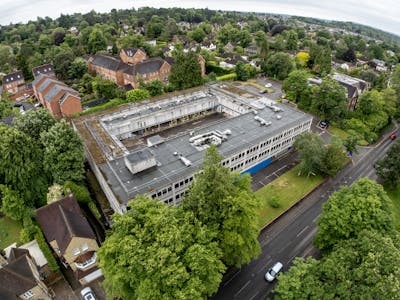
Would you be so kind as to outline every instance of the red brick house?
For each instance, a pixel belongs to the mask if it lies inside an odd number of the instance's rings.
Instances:
[[[146,53],[142,50],[137,48],[130,47],[128,48],[122,49],[120,53],[120,57],[124,63],[132,64],[134,65],[138,63],[140,63],[148,59],[148,57]]]
[[[5,92],[13,95],[25,90],[26,88],[24,77],[22,72],[21,71],[17,71],[3,76],[2,80],[2,84],[3,90]]]
[[[161,58],[151,58],[135,64],[134,65],[123,62],[123,60],[109,56],[103,55],[96,55],[88,59],[88,71],[94,75],[99,75],[104,78],[112,81],[119,86],[127,86],[129,85],[136,89],[139,85],[139,77],[145,82],[148,82],[157,79],[164,83],[168,83],[168,78],[170,74],[170,64]]]
[[[63,83],[48,76],[49,75],[40,74],[32,83],[33,88],[36,98],[40,101],[42,105],[46,108],[58,119],[71,117],[73,115],[82,111],[81,100],[78,92]]]

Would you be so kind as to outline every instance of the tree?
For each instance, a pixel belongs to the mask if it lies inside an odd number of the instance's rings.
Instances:
[[[76,58],[71,64],[69,68],[68,73],[69,78],[74,79],[81,79],[83,76],[87,71],[87,64],[85,60],[81,58]]]
[[[312,44],[310,48],[310,66],[314,72],[320,75],[326,75],[330,73],[331,67],[331,51],[330,47],[326,46],[321,46],[314,44]]]
[[[310,55],[306,52],[298,52],[295,59],[297,66],[303,68],[307,66],[310,59]]]
[[[197,55],[195,52],[189,51],[188,53],[184,53],[181,51],[177,51],[175,58],[175,62],[171,68],[171,74],[169,78],[170,83],[177,89],[180,90],[200,85],[204,82],[201,75],[201,70]]]
[[[72,193],[77,200],[78,202],[87,204],[91,202],[92,200],[90,194],[90,193],[87,188],[87,187],[82,184],[78,184],[71,181],[66,181],[63,186],[63,191],[64,195],[68,195],[68,193]]]
[[[250,73],[246,66],[243,62],[239,61],[236,65],[235,68],[235,72],[237,75],[237,79],[241,81],[248,81],[246,80],[250,79]]]
[[[193,40],[199,43],[203,42],[203,40],[206,35],[202,28],[198,27],[197,27],[192,31],[188,32],[188,37]]]
[[[301,102],[302,103],[309,103],[311,98],[310,89],[308,85],[308,72],[301,70],[296,70],[291,72],[287,78],[283,81],[282,90],[286,93],[286,98],[297,103]]]
[[[78,182],[83,179],[83,167],[85,156],[82,141],[78,134],[73,129],[65,120],[61,120],[61,121],[52,126],[48,131],[41,134],[41,141],[44,146],[43,153],[45,170],[51,175],[55,183],[63,184],[66,181],[73,181]]]
[[[18,116],[14,122],[14,126],[20,131],[31,137],[35,142],[40,142],[40,136],[42,132],[46,132],[57,122],[47,109],[42,108],[38,108],[38,109],[30,111],[23,115]]]
[[[375,231],[363,230],[358,237],[342,242],[329,254],[318,261],[312,258],[299,258],[294,261],[294,265],[288,271],[278,277],[279,282],[275,290],[277,300],[314,299],[342,299],[346,300],[357,299],[396,299],[400,291],[400,271],[397,267],[400,262],[400,238],[398,233],[387,236]]]
[[[282,80],[286,78],[293,69],[293,64],[292,59],[289,54],[280,52],[277,53],[270,56],[266,63],[266,71],[268,75],[269,76]]]
[[[257,239],[258,233],[258,201],[252,192],[250,186],[251,179],[248,175],[240,176],[221,166],[221,158],[215,146],[211,146],[205,153],[203,163],[200,168],[201,172],[196,175],[196,179],[190,188],[187,196],[183,201],[183,206],[184,210],[192,212],[197,219],[203,224],[217,233],[217,241],[223,252],[223,259],[226,264],[240,266],[250,261],[260,253],[260,247]]]
[[[18,192],[13,190],[9,187],[5,185],[0,184],[0,194],[1,204],[0,208],[2,212],[12,219],[18,221],[22,220],[28,207],[26,206],[27,204]]]
[[[44,198],[47,188],[47,179],[42,170],[42,166],[40,158],[41,156],[39,149],[30,137],[13,127],[9,127],[5,125],[0,125],[0,182],[19,194],[23,198],[26,205],[32,207],[35,205],[39,207]]]
[[[94,54],[99,51],[104,50],[106,49],[107,45],[107,41],[103,33],[100,29],[96,28],[95,27],[91,33],[90,33],[87,46],[90,53]]]
[[[126,93],[126,98],[128,102],[134,102],[142,100],[148,98],[150,98],[150,92],[145,89],[133,89],[135,90],[131,90]]]
[[[75,56],[72,50],[68,47],[60,48],[58,52],[54,57],[55,73],[56,71],[57,76],[61,78],[62,79],[67,79],[68,77],[68,72],[70,68],[71,64],[74,60]]]
[[[98,97],[105,97],[109,99],[113,99],[116,95],[116,91],[117,87],[115,83],[109,80],[103,78],[99,76],[95,76],[97,77],[92,81],[92,87]]]
[[[313,108],[323,119],[327,119],[331,121],[339,121],[341,117],[345,114],[347,101],[345,88],[339,84],[336,80],[327,78],[325,78],[317,90],[314,99],[313,104]]]
[[[147,83],[141,83],[140,85],[148,91],[152,97],[155,96],[163,94],[164,85],[163,84],[160,80],[154,80]],[[147,96],[146,98],[148,98]]]
[[[180,207],[169,207],[165,204],[143,197],[139,197],[129,203],[130,210],[126,214],[115,216],[112,229],[98,252],[99,262],[105,278],[104,285],[108,294],[117,295],[125,299],[202,299],[216,292],[222,277],[225,268],[221,260],[221,251],[213,240],[213,232],[195,218],[192,213],[183,211]]]
[[[60,46],[64,41],[64,39],[66,35],[65,29],[63,28],[56,28],[53,32],[53,41],[56,46]]]
[[[269,45],[265,35],[265,33],[262,42],[261,40],[259,52],[258,54],[260,59],[260,65],[262,71],[263,69],[263,72],[266,72],[266,69],[269,52]]]
[[[341,147],[337,145],[331,144],[329,144],[326,148],[324,152],[324,155],[322,159],[321,170],[323,173],[331,177],[334,177],[340,170],[343,166],[347,158],[346,155]]]
[[[299,150],[300,161],[299,169],[300,173],[308,175],[314,175],[321,173],[321,166],[325,155],[325,151],[324,144],[321,138],[318,134],[308,132],[302,134],[296,138],[296,140],[293,146]]]
[[[343,145],[346,149],[347,152],[351,154],[354,153],[358,154],[358,151],[356,147],[358,144],[358,142],[361,138],[359,134],[356,131],[352,130],[348,130],[348,134],[349,134],[345,140],[343,141]]]
[[[297,50],[298,46],[298,36],[296,31],[294,30],[287,30],[289,31],[285,31],[286,45],[286,49],[291,50]]]
[[[359,180],[350,187],[345,186],[330,196],[329,201],[323,205],[323,210],[318,221],[318,230],[314,239],[314,245],[318,248],[324,251],[330,251],[338,242],[352,238],[356,238],[362,230],[369,230],[373,229],[383,233],[391,232],[394,227],[391,206],[391,201],[388,197],[382,186],[368,179],[364,178]]]
[[[382,181],[383,183],[391,188],[394,188],[400,184],[400,142],[396,140],[392,145],[383,159],[379,160],[376,164],[376,171],[378,176]]]

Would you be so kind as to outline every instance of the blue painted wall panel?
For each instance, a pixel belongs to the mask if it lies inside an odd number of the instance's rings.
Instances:
[[[251,175],[268,166],[272,161],[272,157],[269,158],[252,167],[251,168],[244,171],[239,174],[243,174],[247,173]]]

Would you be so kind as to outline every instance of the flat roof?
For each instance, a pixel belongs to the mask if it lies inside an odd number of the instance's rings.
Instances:
[[[142,147],[142,149],[147,149],[154,155],[158,166],[132,175],[125,165],[124,156],[100,165],[100,169],[104,174],[107,181],[116,196],[120,202],[125,203],[138,194],[142,194],[146,193],[150,194],[163,187],[189,176],[195,172],[201,164],[205,150],[200,151],[189,142],[189,139],[194,136],[212,131],[224,132],[228,130],[231,132],[218,148],[219,153],[226,157],[230,156],[252,146],[300,123],[311,119],[311,116],[299,111],[295,110],[289,106],[281,104],[274,104],[283,110],[279,112],[275,112],[271,109],[267,107],[258,110],[257,115],[252,112],[246,113],[239,116],[224,120],[195,129],[190,133],[186,133],[167,139],[161,144],[150,148],[146,147]],[[272,121],[271,126],[262,126],[259,121],[255,120],[256,116],[266,121]],[[191,166],[186,166],[176,154],[180,154],[191,162]],[[276,118],[279,114],[280,119]]]

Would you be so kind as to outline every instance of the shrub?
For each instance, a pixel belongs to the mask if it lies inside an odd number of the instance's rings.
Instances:
[[[280,201],[279,197],[275,196],[272,197],[268,199],[268,204],[273,208],[279,208],[281,204],[280,205]]]

